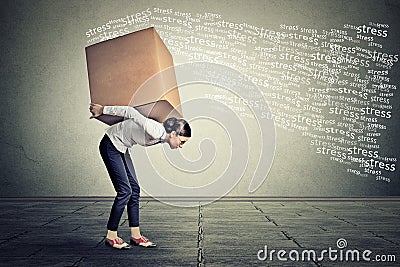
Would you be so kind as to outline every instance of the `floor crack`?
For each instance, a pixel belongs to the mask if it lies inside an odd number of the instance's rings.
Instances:
[[[81,226],[79,226],[74,229],[71,231],[73,232],[81,228]]]
[[[86,257],[81,257],[78,261],[74,262],[72,266],[78,266],[79,264],[80,263],[86,259]]]
[[[270,217],[260,208],[253,203],[253,201],[250,201],[250,202],[256,210],[260,211],[264,216],[267,221],[272,223],[276,226],[278,226],[278,224]]]
[[[95,248],[96,248],[105,241],[106,237],[105,235],[96,245]]]
[[[63,215],[56,217],[51,220],[47,222],[40,226],[42,226],[42,227],[47,225],[64,217]]]
[[[281,231],[282,234],[289,240],[290,240],[295,243],[298,247],[303,248],[304,248],[296,239],[292,237],[285,231]]]
[[[3,240],[2,241],[0,244],[1,245],[5,244],[9,241],[17,238],[21,236],[31,232],[32,231],[24,231],[24,232],[16,234],[10,237]]]
[[[30,257],[31,257],[38,253],[44,249],[42,246],[41,248],[35,251],[29,255],[27,256]]]
[[[313,207],[315,209],[320,211],[337,219],[344,222],[356,227],[358,226],[358,225],[345,219],[340,217],[336,215],[332,215],[332,214],[315,206],[311,205],[311,207]]]
[[[151,201],[147,201],[147,202],[140,206],[139,209],[145,208],[149,203]]]
[[[197,260],[198,262],[197,266],[199,267],[204,266],[204,237],[203,218],[203,207],[199,202],[198,217],[198,236],[197,240],[198,254]]]

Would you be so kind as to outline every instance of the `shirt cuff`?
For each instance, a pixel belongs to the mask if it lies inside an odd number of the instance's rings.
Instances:
[[[103,106],[103,114],[108,115],[112,115],[110,114],[112,110],[110,109],[113,107],[109,106]]]

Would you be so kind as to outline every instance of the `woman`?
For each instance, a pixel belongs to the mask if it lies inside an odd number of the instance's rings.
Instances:
[[[160,143],[168,143],[171,149],[181,148],[184,143],[191,137],[191,129],[188,123],[184,119],[169,118],[162,124],[154,120],[146,118],[138,112],[135,108],[127,106],[104,106],[97,104],[91,103],[89,109],[92,114],[91,118],[95,118],[103,114],[125,117],[127,119],[114,125],[107,129],[99,147],[102,158],[107,169],[115,190],[117,193],[112,207],[107,225],[108,230],[105,242],[106,245],[117,249],[127,249],[131,247],[119,237],[117,233],[118,226],[123,212],[126,205],[127,209],[129,225],[131,230],[130,244],[145,247],[154,247],[157,245],[141,235],[139,224],[139,205],[140,189],[134,168],[128,150],[131,147],[136,144],[144,146],[154,145]]]

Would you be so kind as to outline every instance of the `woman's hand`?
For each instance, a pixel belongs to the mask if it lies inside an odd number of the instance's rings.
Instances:
[[[99,104],[91,103],[89,109],[92,114],[92,117],[91,115],[90,119],[95,118],[103,114],[103,108],[104,108],[103,106]]]

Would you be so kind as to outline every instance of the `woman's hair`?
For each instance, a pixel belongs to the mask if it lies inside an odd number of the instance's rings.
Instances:
[[[174,117],[170,117],[172,118],[169,118],[163,122],[163,125],[167,133],[172,133],[170,132],[175,131],[177,134],[178,135],[186,137],[191,137],[191,129],[189,124],[186,120],[182,119],[178,119]]]

